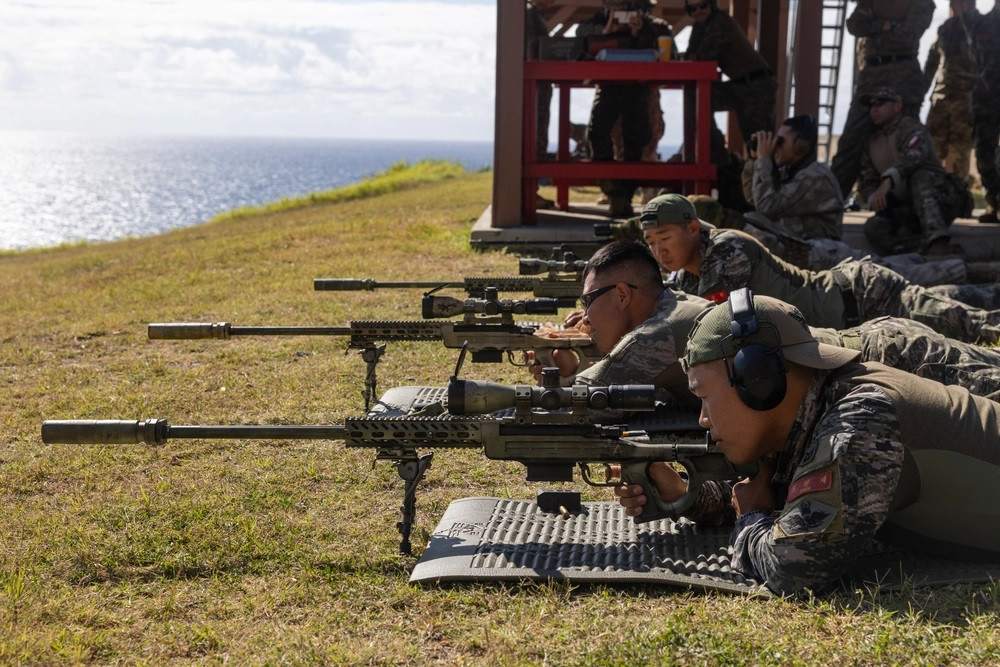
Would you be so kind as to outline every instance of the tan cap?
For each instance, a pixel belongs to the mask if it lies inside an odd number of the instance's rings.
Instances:
[[[881,86],[875,93],[867,96],[866,99],[869,105],[874,100],[885,100],[897,102],[902,102],[902,96],[889,86]]]
[[[835,369],[858,359],[861,352],[819,342],[814,338],[802,314],[797,308],[774,298],[754,295],[753,300],[758,327],[756,332],[741,338],[735,338],[732,334],[733,315],[728,301],[717,305],[705,313],[695,325],[690,334],[683,366],[685,370],[689,367],[735,356],[742,347],[753,344],[759,344],[768,347],[780,347],[784,356],[787,360],[809,368],[822,369]]]

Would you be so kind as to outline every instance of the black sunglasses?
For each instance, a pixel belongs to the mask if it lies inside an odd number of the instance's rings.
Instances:
[[[897,101],[890,98],[876,98],[869,101],[869,108],[874,107],[881,106],[887,103]]]
[[[594,301],[600,296],[608,292],[616,287],[618,283],[614,283],[609,285],[595,289],[583,294],[579,298],[584,310],[587,311]],[[637,289],[636,285],[625,283],[625,284],[632,289]]]
[[[703,0],[702,2],[695,4],[686,4],[684,8],[689,15],[695,11],[709,8],[712,4],[711,0]]]

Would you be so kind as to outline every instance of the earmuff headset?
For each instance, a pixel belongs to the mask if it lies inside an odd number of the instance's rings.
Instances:
[[[751,290],[742,288],[731,293],[729,299],[731,315],[730,334],[740,346],[733,360],[732,368],[725,362],[728,379],[744,403],[752,409],[759,411],[771,410],[779,405],[785,396],[787,385],[787,368],[781,348],[780,336],[774,326],[766,322],[762,325],[773,328],[777,345],[771,346],[757,343],[743,345],[741,340],[758,332],[761,326],[756,317]]]

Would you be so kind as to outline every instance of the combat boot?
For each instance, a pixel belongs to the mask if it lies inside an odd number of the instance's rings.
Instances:
[[[995,197],[987,196],[986,199],[987,205],[985,213],[977,217],[977,221],[984,223],[1000,223],[1000,220],[997,216],[997,201]]]

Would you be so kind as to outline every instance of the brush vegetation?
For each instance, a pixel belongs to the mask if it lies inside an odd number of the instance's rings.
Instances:
[[[448,176],[418,186],[370,188],[377,198],[331,194],[277,210],[232,216],[157,237],[8,254],[0,257],[0,591],[0,664],[118,663],[131,664],[690,664],[975,664],[1000,662],[999,586],[968,586],[888,592],[863,588],[817,599],[754,599],[652,586],[575,586],[559,583],[417,587],[407,582],[415,558],[397,556],[401,483],[389,463],[372,464],[370,451],[347,450],[337,442],[173,441],[164,447],[43,445],[38,434],[43,418],[167,418],[173,423],[332,423],[362,411],[363,362],[339,340],[314,338],[241,338],[228,341],[148,341],[146,324],[165,321],[228,321],[234,324],[342,324],[353,318],[419,318],[419,292],[315,293],[311,281],[317,277],[372,277],[383,281],[515,273],[515,257],[469,250],[469,228],[490,199],[490,173],[459,174],[452,167]],[[418,554],[450,501],[468,496],[534,497],[519,465],[486,461],[477,451],[440,451],[420,489],[414,547]],[[380,387],[445,384],[457,355],[430,343],[391,344],[379,369]],[[466,364],[464,376],[524,383],[522,368]],[[407,168],[393,169],[395,183],[407,182]],[[586,500],[610,499],[603,491],[586,491]]]

